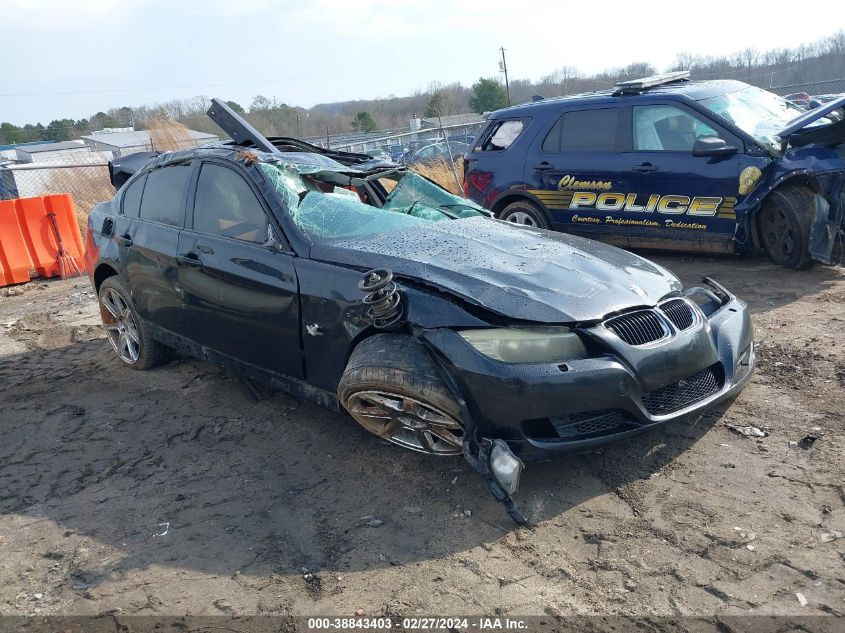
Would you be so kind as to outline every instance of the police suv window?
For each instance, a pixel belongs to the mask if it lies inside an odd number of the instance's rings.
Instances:
[[[122,211],[125,216],[130,217],[138,218],[140,210],[141,198],[147,176],[145,174],[132,183],[125,191],[122,200]]]
[[[618,130],[620,115],[622,108],[604,108],[587,110],[566,112],[562,115],[551,129],[543,143],[542,148],[544,152],[552,153],[565,152],[618,152],[623,150],[618,141]]]
[[[526,120],[517,119],[515,120],[505,120],[496,122],[487,134],[486,139],[482,144],[481,151],[503,151],[512,145],[522,132],[526,124]]]
[[[242,176],[231,169],[212,163],[207,163],[202,166],[199,178],[194,205],[193,228],[204,233],[234,238],[257,243],[264,243],[267,238],[268,222],[263,208],[252,189]]]
[[[704,137],[720,137],[719,133],[707,123],[678,107],[666,105],[652,105],[648,106],[634,106],[633,111],[633,132],[634,138],[633,147],[635,151],[686,151],[691,152],[696,139]]]
[[[147,182],[144,188],[140,209],[140,218],[175,226],[181,226],[183,219],[183,210],[187,183],[191,173],[191,165],[173,165],[150,171],[147,176]]]

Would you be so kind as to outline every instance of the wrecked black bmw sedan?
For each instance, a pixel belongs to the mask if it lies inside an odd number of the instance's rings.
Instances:
[[[746,305],[713,280],[687,291],[670,271],[631,253],[589,240],[492,219],[484,209],[397,165],[361,155],[324,150],[290,138],[264,138],[216,99],[209,113],[235,140],[200,148],[115,161],[110,168],[118,194],[93,208],[88,222],[86,266],[98,295],[107,338],[124,365],[143,370],[164,362],[174,349],[216,362],[249,379],[262,381],[300,397],[346,411],[367,430],[399,446],[434,455],[464,455],[518,521],[525,519],[511,501],[525,461],[590,449],[684,417],[738,393],[755,366],[752,326]]]

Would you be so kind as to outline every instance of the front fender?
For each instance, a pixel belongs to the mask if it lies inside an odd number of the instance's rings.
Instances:
[[[754,217],[768,195],[777,188],[792,184],[806,186],[814,192],[814,218],[810,234],[810,254],[813,259],[825,263],[829,263],[836,236],[845,219],[845,161],[832,149],[816,146],[807,146],[787,151],[767,172],[763,181],[742,203],[748,210],[747,215],[750,229],[754,221]]]

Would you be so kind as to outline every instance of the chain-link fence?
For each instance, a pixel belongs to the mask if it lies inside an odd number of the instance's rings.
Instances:
[[[468,143],[473,139],[485,121],[473,121],[473,122],[424,128],[412,131],[405,129],[388,130],[373,132],[363,135],[354,135],[336,134],[328,138],[329,148],[350,151],[365,152],[390,146],[400,145],[404,147],[409,146],[411,141],[416,141],[420,143],[429,142],[433,143],[439,140],[457,140]],[[319,144],[325,146],[325,141]]]
[[[845,78],[840,78],[821,81],[817,81],[802,83],[796,83],[787,85],[775,86],[766,89],[770,91],[782,96],[791,94],[804,92],[812,96],[818,95],[845,94]]]
[[[71,194],[73,198],[77,217],[83,233],[90,209],[97,203],[108,199],[114,195],[114,189],[110,182],[107,163],[101,160],[94,162],[33,163],[0,167],[0,199],[8,199],[34,197],[55,194]]]

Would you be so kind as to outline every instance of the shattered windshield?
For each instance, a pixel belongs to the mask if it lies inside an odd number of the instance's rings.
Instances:
[[[311,238],[336,239],[386,232],[438,221],[489,214],[483,208],[470,201],[449,193],[434,183],[412,172],[396,172],[383,176],[387,180],[393,180],[395,184],[381,207],[365,202],[367,193],[360,193],[357,186],[340,184],[345,181],[363,181],[317,166],[268,163],[261,163],[260,167],[284,201],[296,225]]]
[[[472,201],[450,193],[435,183],[413,172],[406,172],[391,191],[384,205],[384,209],[397,210],[418,204],[422,204],[439,209],[458,217],[471,217],[479,215],[488,215],[487,211]]]
[[[720,95],[698,101],[706,108],[740,128],[769,149],[779,151],[780,140],[777,134],[787,123],[801,115],[802,111],[781,97],[756,87],[750,86],[741,90]]]

